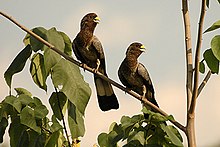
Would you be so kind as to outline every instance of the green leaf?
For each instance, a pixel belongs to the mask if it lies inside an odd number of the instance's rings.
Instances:
[[[213,53],[211,49],[209,49],[205,51],[203,55],[206,62],[208,66],[212,72],[213,73],[217,73],[218,75],[219,69],[219,63],[218,58],[217,60]]]
[[[30,34],[26,34],[25,38],[23,40],[24,45],[25,43],[25,46],[30,45]]]
[[[30,96],[23,94],[21,94],[21,96],[20,94],[18,98],[19,100],[22,104],[22,105],[26,105],[24,106],[31,104],[29,103],[34,103],[34,101]]]
[[[3,137],[5,133],[5,131],[8,125],[8,121],[4,116],[0,121],[0,143],[3,143]]]
[[[42,119],[46,117],[49,112],[46,106],[42,105],[39,105],[35,107],[34,110],[34,114],[35,118]]]
[[[25,125],[30,128],[39,133],[41,133],[41,131],[40,127],[37,126],[35,118],[34,110],[29,107],[26,106],[24,109],[22,109],[20,116],[21,124]]]
[[[111,131],[109,134],[105,133],[101,133],[98,137],[98,144],[102,147],[117,147],[117,144],[112,142],[112,141],[115,137],[116,135],[117,137],[117,133],[115,131]]]
[[[17,147],[23,143],[21,142],[26,142],[24,141],[28,139],[28,138],[25,133],[28,128],[20,123],[20,118],[18,117],[15,118],[17,119],[13,119],[12,124],[11,122],[9,130],[10,142],[10,146],[13,147]],[[28,144],[25,145],[28,146]]]
[[[4,103],[6,103],[12,106],[16,109],[18,113],[20,113],[22,106],[22,105],[18,98],[17,98],[13,96],[7,96],[4,101]]]
[[[64,59],[61,59],[52,69],[52,80],[55,87],[63,87],[59,90],[64,93],[69,100],[73,103],[82,115],[84,115],[85,109],[87,105],[91,94],[91,90],[88,84],[84,81],[83,77],[80,72],[79,67],[72,63]]]
[[[33,95],[27,90],[23,88],[14,88],[18,95],[24,94],[30,97]]]
[[[205,72],[205,65],[202,60],[199,64],[199,71],[204,74]]]
[[[85,133],[84,117],[83,117],[82,113],[79,112],[79,111],[74,104],[69,101],[68,102],[68,121],[71,134],[73,140],[74,139],[79,137],[83,137]]]
[[[216,21],[216,22],[212,24],[212,26],[207,29],[204,33],[212,31],[217,29],[220,28],[220,20]]]
[[[63,135],[61,131],[57,131],[55,132],[51,135],[50,136],[45,145],[45,147],[61,147],[63,143]]]
[[[136,132],[138,131],[134,131],[129,135],[128,142],[129,142],[133,140],[137,140],[143,147],[145,143],[145,136],[143,131],[140,131]]]
[[[64,53],[70,56],[72,55],[72,43],[69,37],[63,32],[59,32],[62,36],[65,44]]]
[[[175,133],[177,132],[172,132],[174,131],[170,129],[172,128],[167,126],[163,124],[162,123],[161,128],[166,132],[167,136],[167,140],[168,138],[172,143],[178,147],[183,147],[182,141],[178,138],[176,134]]]
[[[211,44],[211,48],[213,53],[216,58],[220,61],[220,35],[217,35],[212,39]]]
[[[38,52],[36,51],[41,50],[43,51],[45,46],[42,42],[38,41],[35,37],[31,36],[30,37],[30,44],[32,48],[33,51]],[[37,28],[32,29],[33,32],[45,40],[46,39],[46,35],[47,31],[45,28],[41,27],[37,27]],[[29,43],[28,42],[28,36],[27,34],[24,40],[25,44]]]
[[[55,116],[60,120],[62,120],[62,116],[60,112],[60,107],[62,111],[62,113],[64,116],[66,111],[67,105],[67,99],[66,95],[62,92],[57,92],[59,93],[53,92],[49,100],[49,102]]]
[[[63,128],[61,124],[60,126],[60,124],[57,120],[56,116],[54,115],[52,115],[52,120],[53,124],[51,126],[51,131],[54,132],[59,131],[57,130],[62,130]]]
[[[206,0],[206,5],[209,9],[209,0]]]
[[[44,60],[46,72],[46,74],[47,76],[50,72],[51,68],[57,64],[57,61],[58,63],[61,59],[61,56],[59,54],[47,47],[45,49],[44,56]],[[58,32],[57,32],[55,28],[51,28],[51,29],[47,31],[46,35],[47,39],[47,41],[53,45],[58,49],[63,52],[64,52],[65,45],[62,35]]]
[[[4,74],[4,79],[5,77],[6,82],[11,89],[11,85],[12,77],[14,74],[19,72],[22,71],[28,58],[29,58],[32,52],[30,45],[29,45],[25,47],[15,58],[9,67]]]
[[[36,55],[33,55],[32,60],[31,58],[30,72],[32,76],[32,78],[34,81],[38,86],[46,91],[47,91],[46,78],[47,78],[46,73],[46,71],[44,63],[44,58],[42,54],[38,53],[34,54]]]

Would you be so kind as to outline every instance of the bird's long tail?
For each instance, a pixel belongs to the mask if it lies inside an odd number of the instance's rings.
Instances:
[[[107,111],[113,109],[118,109],[119,107],[119,105],[116,95],[115,95],[112,87],[111,84],[106,81],[95,75],[94,76],[94,80],[96,88],[97,95],[98,99],[99,106],[102,111]]]

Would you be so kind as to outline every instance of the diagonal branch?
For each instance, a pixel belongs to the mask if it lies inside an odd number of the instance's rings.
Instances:
[[[4,13],[0,11],[1,16],[2,15],[18,26],[20,28],[31,35],[54,51],[62,56],[67,60],[90,72],[96,74],[101,78],[105,80],[113,85],[118,88],[124,91],[132,96],[137,99],[156,110],[157,112],[165,116],[168,116],[168,114],[161,109],[156,106],[150,102],[146,99],[143,99],[142,96],[141,96],[134,92],[129,90],[123,86],[112,80],[108,78],[101,73],[97,71],[97,72],[92,68],[89,67],[85,64],[79,62],[75,60],[71,57],[67,55],[48,42],[43,39],[42,38],[31,31],[24,26],[23,26],[16,21],[16,20]],[[186,130],[184,126],[178,122],[174,120],[170,120],[170,122],[174,124],[177,127],[184,132],[186,132]]]
[[[200,85],[198,89],[198,97],[199,95],[203,89],[204,87],[207,83],[210,78],[212,73],[211,74],[211,70],[209,70],[205,77]]]

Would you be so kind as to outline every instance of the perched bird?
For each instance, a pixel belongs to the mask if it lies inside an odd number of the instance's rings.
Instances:
[[[125,85],[127,88],[132,90],[141,95],[141,96],[146,98],[152,103],[158,107],[159,107],[155,99],[154,93],[154,89],[148,72],[144,65],[138,62],[138,57],[146,50],[144,46],[140,43],[136,42],[131,44],[130,45],[126,52],[126,56],[119,68],[118,73],[119,78],[123,85]],[[152,109],[150,107],[146,107],[150,110]]]
[[[73,51],[78,60],[92,68],[96,69],[95,70],[100,72],[106,76],[107,76],[106,70],[105,61],[104,51],[101,43],[99,40],[94,34],[95,27],[96,27],[100,20],[100,18],[94,13],[88,13],[82,18],[80,26],[80,31],[77,35],[73,41],[72,45]],[[94,74],[94,80],[96,88],[99,106],[102,111],[107,111],[113,109],[117,109],[119,108],[119,104],[115,94],[111,85],[111,84]]]

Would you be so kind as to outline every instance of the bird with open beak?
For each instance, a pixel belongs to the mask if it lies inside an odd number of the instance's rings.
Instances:
[[[144,98],[146,98],[152,103],[158,107],[158,105],[155,99],[154,90],[153,85],[148,72],[144,65],[138,62],[138,57],[146,50],[145,46],[140,43],[136,42],[132,43],[132,45],[131,43],[126,52],[126,56],[119,68],[118,73],[119,78],[123,85],[124,85],[129,89],[133,90]],[[150,110],[152,110],[150,107],[146,107]]]
[[[73,41],[72,45],[73,51],[78,60],[90,67],[95,69],[95,71],[98,71],[107,76],[106,70],[105,59],[104,51],[101,43],[98,38],[94,35],[94,31],[97,25],[100,21],[100,18],[94,13],[87,13],[82,19],[80,25],[80,31],[77,35]],[[94,81],[95,83],[98,100],[99,106],[102,111],[107,111],[113,109],[117,109],[119,108],[119,104],[116,96],[110,83],[102,79],[95,74],[94,75]]]

